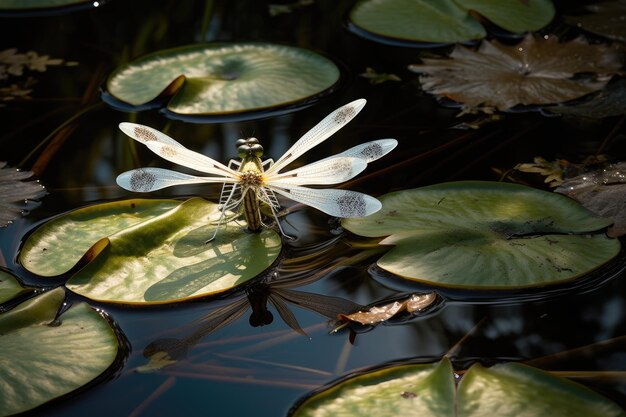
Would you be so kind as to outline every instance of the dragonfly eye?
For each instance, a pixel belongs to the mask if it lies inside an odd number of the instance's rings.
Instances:
[[[257,138],[251,137],[246,140],[246,143],[250,145],[259,144],[259,142]]]
[[[259,158],[263,155],[264,151],[263,147],[259,144],[257,143],[250,146],[251,153],[256,157],[260,157]]]

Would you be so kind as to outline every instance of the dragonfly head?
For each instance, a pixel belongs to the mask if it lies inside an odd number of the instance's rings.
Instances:
[[[259,143],[258,139],[254,138],[248,138],[246,139],[239,139],[236,143],[238,156],[242,159],[252,156],[259,158],[263,155],[264,151],[263,147]]]

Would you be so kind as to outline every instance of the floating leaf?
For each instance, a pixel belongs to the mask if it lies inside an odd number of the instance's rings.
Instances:
[[[401,78],[394,74],[384,73],[377,73],[372,67],[367,67],[365,72],[358,75],[364,78],[369,79],[370,83],[374,85],[389,81],[401,81]]]
[[[614,164],[600,170],[586,173],[583,175],[567,180],[554,191],[568,196],[578,201],[592,212],[612,220],[614,224],[608,231],[608,236],[615,237],[626,235],[626,162]]]
[[[23,75],[24,71],[27,70],[42,72],[46,72],[47,66],[56,65],[60,65],[64,63],[64,59],[53,59],[46,55],[39,55],[33,51],[29,51],[25,53],[18,53],[17,48],[12,48],[0,51],[0,80],[6,79],[10,76],[19,76]],[[5,4],[7,0],[0,0],[0,8],[2,8],[3,1]],[[20,1],[23,6],[26,2]]]
[[[510,417],[541,417],[548,416],[589,417],[624,417],[624,413],[618,405],[583,386],[534,368],[514,363],[499,364],[487,369],[475,363],[463,376],[457,390],[455,386],[452,366],[446,357],[436,364],[421,364],[397,365],[360,374],[341,381],[328,388],[309,397],[292,410],[289,417],[364,416],[391,417],[482,417],[487,416]]]
[[[560,114],[566,116],[585,117],[587,118],[598,119],[626,114],[626,80],[619,79],[614,82],[609,83],[603,90],[593,94],[589,97],[573,103],[562,104],[557,106],[544,107],[542,111],[554,114]]]
[[[434,364],[419,364],[398,366],[373,371],[344,380],[308,398],[290,413],[290,417],[324,417],[347,416],[408,417],[454,416],[455,383],[450,362],[445,358],[441,362]]]
[[[94,0],[0,0],[0,12],[5,11],[23,11],[27,12],[47,10],[58,11],[60,9],[71,9],[75,7],[97,7],[107,2],[109,0],[92,1]]]
[[[298,0],[292,3],[282,4],[269,4],[268,8],[270,16],[274,16],[291,13],[295,10],[300,9],[313,4],[315,0]]]
[[[554,376],[544,371],[517,363],[503,363],[487,368],[475,363],[465,374],[458,387],[457,398],[457,416],[462,417],[481,417],[485,416],[512,417],[541,417],[549,415],[554,416],[581,417],[621,417],[625,415],[624,411],[616,404],[583,386],[568,380]]]
[[[503,44],[497,41],[484,41],[476,51],[460,45],[456,46],[449,59],[424,59],[424,64],[409,66],[412,71],[421,73],[420,80],[425,91],[463,103],[466,107],[475,108],[483,106],[506,110],[518,105],[545,104],[559,103],[577,98],[603,88],[611,76],[620,72],[621,65],[619,55],[614,49],[604,45],[590,45],[580,38],[561,44],[556,37],[538,38],[528,34],[521,43],[512,46]],[[583,73],[594,73],[594,77],[573,77]]]
[[[375,306],[366,311],[360,311],[350,314],[340,314],[338,318],[342,321],[349,321],[364,325],[371,325],[386,321],[404,312],[412,313],[421,311],[433,305],[438,298],[435,292],[423,294],[412,294],[406,299],[379,306]]]
[[[57,288],[20,304],[11,310],[0,315],[0,408],[0,415],[4,416],[27,411],[58,397],[73,391],[89,383],[109,368],[116,358],[119,346],[118,338],[104,317],[84,303],[75,304],[55,321],[57,313],[62,306],[65,296],[62,288]]]
[[[12,168],[6,167],[6,162],[0,162],[0,227],[4,227],[16,217],[34,206],[33,201],[42,198],[46,193],[45,188],[36,181],[24,181],[35,175],[29,171],[22,171]]]
[[[539,30],[550,23],[554,16],[555,10],[551,0],[455,0],[455,2],[465,9],[476,12],[498,26],[508,31],[516,33],[520,33]]]
[[[380,199],[383,205],[381,211],[362,219],[346,219],[342,221],[343,226],[354,233],[367,237],[388,236],[379,244],[395,246],[377,262],[380,267],[392,273],[411,280],[453,287],[504,289],[545,285],[570,280],[585,274],[607,262],[620,252],[619,240],[607,238],[604,233],[591,233],[602,230],[611,224],[610,220],[597,217],[573,200],[554,194],[515,184],[467,181],[441,184],[387,194]]]
[[[350,20],[356,28],[385,38],[403,41],[444,43],[462,42],[484,38],[487,32],[470,12],[480,14],[502,28],[512,32],[526,32],[540,29],[549,23],[554,15],[554,6],[550,0],[439,0],[435,2],[426,0],[360,0],[350,12]]]
[[[626,0],[616,0],[587,5],[586,9],[593,13],[580,16],[570,16],[565,18],[566,22],[572,24],[585,30],[612,39],[622,41],[626,41]]]
[[[435,2],[427,0],[360,0],[350,12],[350,20],[357,27],[371,33],[389,38],[406,41],[451,43],[483,38],[486,34],[485,29],[461,7],[451,0],[441,0]]]
[[[256,43],[195,45],[162,51],[145,56],[117,69],[107,80],[107,91],[117,99],[135,106],[143,105],[159,98],[172,96],[167,105],[167,109],[174,113],[188,115],[215,115],[258,110],[287,105],[310,98],[327,90],[338,81],[340,73],[335,64],[323,56],[304,49],[273,44]]]
[[[224,226],[215,240],[205,245],[206,240],[211,237],[220,214],[217,205],[198,198],[194,198],[183,202],[168,200],[130,200],[93,206],[71,212],[44,225],[30,236],[20,254],[20,262],[29,270],[42,276],[54,276],[65,272],[79,261],[81,257],[90,262],[68,280],[67,287],[77,293],[99,301],[130,303],[158,303],[171,302],[223,292],[254,278],[270,266],[279,254],[282,240],[273,230],[266,229],[259,233],[245,233],[237,223],[231,222]]]
[[[10,274],[4,271],[0,270],[0,304],[4,303],[18,296],[26,293],[32,291],[28,288],[24,288],[19,282],[19,281]]]
[[[544,181],[552,187],[558,186],[562,184],[564,179],[564,171],[572,164],[565,160],[548,161],[541,157],[535,157],[533,163],[521,163],[515,166],[514,169],[524,172],[531,173],[537,173],[546,177]]]

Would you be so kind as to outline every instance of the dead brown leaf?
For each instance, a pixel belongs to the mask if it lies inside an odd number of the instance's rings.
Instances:
[[[423,310],[432,305],[437,299],[437,294],[433,292],[425,294],[412,294],[407,299],[399,301],[395,301],[391,303],[380,306],[375,306],[366,311],[361,311],[351,314],[339,314],[339,320],[353,322],[363,325],[372,325],[387,321],[392,318],[405,311],[409,313],[418,312]]]
[[[529,34],[517,45],[506,45],[496,41],[483,41],[477,51],[458,44],[448,59],[423,59],[424,64],[410,66],[411,70],[422,74],[420,80],[425,91],[440,96],[444,96],[461,103],[470,108],[494,107],[500,110],[506,110],[518,105],[538,105],[558,103],[574,99],[598,90],[602,89],[613,75],[620,73],[621,64],[619,52],[607,45],[590,45],[581,38],[561,44],[555,36],[539,38]]]
[[[591,211],[603,217],[609,218],[614,221],[614,225],[608,229],[607,234],[612,237],[618,237],[626,234],[626,162],[621,162],[596,171],[589,172],[566,181],[554,191],[575,199]]]

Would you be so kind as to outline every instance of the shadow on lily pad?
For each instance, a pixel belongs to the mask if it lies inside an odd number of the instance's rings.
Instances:
[[[216,239],[207,244],[206,240],[213,234],[215,223],[220,215],[217,205],[196,197],[183,202],[172,200],[129,200],[88,207],[68,213],[45,224],[29,236],[19,256],[20,262],[32,272],[46,276],[55,276],[73,270],[78,270],[66,283],[67,287],[77,293],[98,301],[134,304],[154,304],[174,302],[225,292],[258,276],[275,261],[281,250],[281,238],[272,230],[266,229],[259,233],[248,233],[234,221],[221,227]]]
[[[613,221],[596,216],[573,200],[559,195],[514,184],[472,181],[464,181],[436,185],[391,193],[380,197],[383,207],[379,212],[362,219],[346,219],[341,222],[345,228],[358,235],[370,237],[385,237],[379,244],[394,246],[377,263],[379,267],[406,280],[455,288],[504,290],[537,287],[569,281],[587,274],[614,258],[620,251],[620,240],[607,238],[605,230]]]

